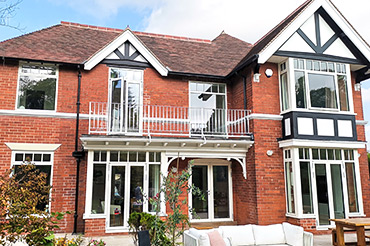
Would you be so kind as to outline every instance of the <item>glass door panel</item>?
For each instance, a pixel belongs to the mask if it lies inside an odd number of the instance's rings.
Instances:
[[[326,165],[324,164],[317,164],[315,165],[316,185],[317,194],[318,210],[319,216],[318,221],[320,226],[324,225],[328,225],[330,224],[329,219],[330,218],[328,192],[327,176]]]
[[[346,172],[347,182],[348,201],[349,207],[349,212],[351,213],[356,212],[354,213],[359,212],[358,200],[357,193],[356,181],[355,168],[355,164],[353,163],[345,163]]]
[[[133,212],[143,212],[143,187],[144,167],[142,166],[131,166],[130,181],[130,214]]]
[[[229,194],[229,185],[228,166],[213,166],[213,183],[214,191],[213,189],[214,211],[214,218],[230,218]]]
[[[124,90],[123,80],[121,79],[113,79],[115,80],[111,80],[111,104],[109,108],[110,108],[110,127],[112,132],[117,132],[122,131],[122,123],[121,125],[122,119],[122,110],[123,110],[122,106],[123,104],[121,103],[123,98],[122,90]]]
[[[140,119],[140,84],[136,83],[129,83],[127,93],[128,91],[127,108],[127,117],[126,115],[127,121],[127,131],[130,132],[135,132],[139,131]]]
[[[339,164],[330,164],[331,170],[332,191],[334,207],[334,213],[335,219],[341,219],[345,218],[344,198],[343,195],[342,177],[341,172],[341,165]]]
[[[200,199],[198,196],[193,196],[192,199],[192,208],[195,213],[197,213],[192,217],[195,219],[209,219],[208,200],[208,166],[194,166],[192,169],[192,183],[202,191],[205,196],[205,200]]]
[[[109,208],[110,224],[109,222],[110,227],[119,227],[124,225],[124,205],[125,183],[125,167],[123,166],[112,166],[111,186],[110,209]]]

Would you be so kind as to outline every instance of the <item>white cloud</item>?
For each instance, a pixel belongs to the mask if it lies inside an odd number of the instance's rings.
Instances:
[[[145,16],[140,26],[144,26],[145,31],[159,33],[195,37],[213,39],[224,30],[229,34],[249,42],[254,43],[282,20],[296,8],[306,0],[286,0],[282,1],[272,0],[261,0],[257,1],[247,0],[134,0],[60,0],[48,0],[55,3],[66,4],[83,12],[102,20],[106,20],[114,16],[125,14],[129,10]],[[370,6],[370,0],[332,0],[337,7],[366,40],[370,43],[370,32],[368,32],[368,21],[365,21],[367,17]],[[123,28],[130,23],[121,23]]]

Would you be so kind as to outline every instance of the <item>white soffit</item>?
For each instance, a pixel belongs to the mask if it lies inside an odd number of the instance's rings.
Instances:
[[[85,70],[90,70],[93,68],[104,59],[106,59],[115,50],[123,45],[127,41],[129,41],[146,60],[163,76],[167,76],[168,71],[162,63],[153,55],[135,35],[129,30],[125,30],[122,34],[93,56],[85,62],[84,67]]]
[[[9,149],[10,149],[13,151],[54,151],[60,147],[62,145],[60,144],[45,144],[27,143],[5,143]]]
[[[262,64],[269,60],[269,59],[278,49],[284,45],[291,36],[304,24],[309,20],[320,7],[322,7],[339,27],[347,36],[366,58],[370,62],[370,47],[366,43],[353,28],[344,18],[337,10],[329,0],[315,0],[307,6],[305,10],[299,14],[293,22],[292,22],[272,41],[259,53],[258,63]]]
[[[318,141],[312,140],[308,140],[293,139],[289,140],[284,140],[279,142],[279,147],[281,148],[296,147],[302,147],[323,148],[336,148],[355,149],[362,149],[366,147],[366,142],[360,142],[340,141],[322,141],[316,140]]]

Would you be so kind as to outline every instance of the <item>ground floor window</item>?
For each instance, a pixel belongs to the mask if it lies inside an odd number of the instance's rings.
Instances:
[[[89,155],[93,161],[89,162],[88,175],[88,184],[89,188],[87,193],[86,210],[86,215],[93,217],[103,217],[107,219],[107,228],[120,228],[127,227],[127,222],[129,215],[133,212],[155,212],[153,207],[148,203],[146,198],[155,196],[158,194],[160,186],[160,172],[161,152],[155,152],[119,151],[94,151]]]
[[[352,149],[296,148],[284,150],[287,198],[287,214],[304,218],[310,217],[316,218],[318,226],[326,226],[331,225],[330,219],[335,219],[348,218],[349,216],[362,215],[362,208],[361,191],[358,187],[360,182],[357,151]],[[292,156],[287,155],[292,152]]]
[[[189,197],[192,211],[195,212],[192,216],[192,220],[219,220],[232,219],[232,205],[231,182],[231,171],[229,163],[225,161],[223,164],[216,161],[208,161],[204,160],[201,162],[196,161],[192,169],[192,184],[201,189],[206,194],[204,200],[194,196]]]
[[[18,167],[21,165],[29,163],[34,164],[37,170],[41,172],[46,174],[46,181],[48,186],[52,186],[52,174],[53,153],[47,152],[27,152],[15,151],[13,152],[12,161],[12,167],[15,167],[15,172],[17,172]],[[41,210],[45,210],[49,211],[50,209],[50,202],[45,202],[37,205],[37,209]]]

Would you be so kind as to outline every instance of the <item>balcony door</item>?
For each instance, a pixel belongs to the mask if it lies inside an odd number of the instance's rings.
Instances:
[[[227,131],[226,122],[226,85],[222,84],[199,82],[190,82],[190,108],[189,112],[190,124],[190,130],[192,135],[226,135]]]
[[[110,90],[109,97],[109,128],[111,133],[120,133],[124,134],[131,133],[140,133],[142,128],[142,85],[143,71],[139,70],[117,69],[112,68],[111,71],[109,89]]]

